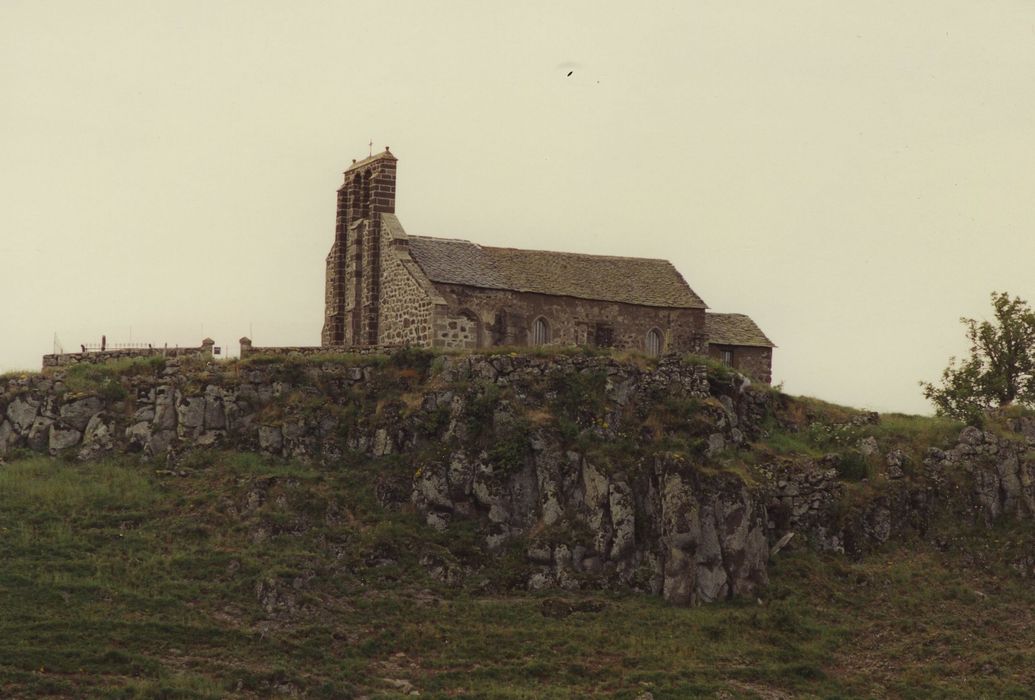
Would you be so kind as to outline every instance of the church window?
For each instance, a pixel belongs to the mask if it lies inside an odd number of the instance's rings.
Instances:
[[[660,356],[662,351],[663,338],[661,333],[658,329],[654,328],[647,333],[646,340],[646,351],[647,355],[654,357]]]
[[[532,344],[538,346],[547,344],[550,340],[549,335],[550,328],[548,323],[545,318],[539,317],[534,321],[532,331]]]

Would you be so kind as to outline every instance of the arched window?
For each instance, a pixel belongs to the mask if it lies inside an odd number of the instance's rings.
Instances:
[[[546,345],[549,341],[549,325],[546,319],[542,317],[537,317],[533,323],[532,332],[532,344],[536,346]]]
[[[657,328],[653,328],[647,333],[645,346],[646,348],[646,352],[649,356],[656,357],[661,355],[663,343],[663,337],[661,333]]]

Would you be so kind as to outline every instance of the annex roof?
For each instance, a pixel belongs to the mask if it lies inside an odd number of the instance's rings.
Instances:
[[[733,313],[706,313],[706,330],[710,344],[764,347],[775,347],[775,344],[770,341],[752,319],[746,315]]]
[[[465,240],[412,236],[408,237],[410,254],[432,282],[545,294],[670,308],[707,308],[704,303],[689,286],[672,264],[666,260],[607,256],[481,246]]]

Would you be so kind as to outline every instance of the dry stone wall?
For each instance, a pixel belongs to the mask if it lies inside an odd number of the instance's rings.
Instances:
[[[91,351],[75,353],[48,354],[43,356],[42,361],[43,368],[59,367],[80,364],[93,364],[106,363],[119,360],[129,360],[147,358],[176,358],[191,357],[201,359],[211,359],[214,342],[206,338],[200,347],[190,348],[170,347],[138,348],[123,348],[100,351]]]

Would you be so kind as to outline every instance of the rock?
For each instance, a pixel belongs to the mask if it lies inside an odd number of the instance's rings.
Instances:
[[[959,442],[967,445],[974,446],[981,444],[984,440],[984,436],[981,430],[973,426],[966,426],[961,432],[958,438]]]
[[[27,432],[35,420],[39,407],[39,403],[30,399],[26,399],[19,397],[16,398],[8,405],[6,414],[16,432],[23,434]]]
[[[79,443],[82,434],[78,431],[73,429],[64,429],[53,426],[50,431],[49,438],[49,453],[55,454],[61,451],[72,447]]]
[[[38,452],[44,452],[49,450],[50,442],[50,431],[54,422],[51,418],[39,417],[34,420],[28,432],[27,441],[29,449]]]
[[[373,450],[374,456],[382,456],[391,454],[394,449],[387,430],[383,428],[378,428],[374,435]]]
[[[527,586],[530,591],[539,591],[551,587],[554,583],[554,579],[546,572],[540,571],[532,574],[529,579]]]
[[[156,394],[155,415],[153,422],[153,429],[157,431],[170,430],[175,430],[177,423],[177,414],[176,401],[179,394],[173,387],[158,387]]]
[[[600,574],[604,568],[604,561],[598,556],[590,556],[582,559],[580,566],[583,571],[589,574]]]
[[[886,461],[888,468],[888,477],[892,479],[902,479],[905,475],[903,468],[908,463],[908,458],[902,450],[898,449],[894,449],[887,454]]]
[[[550,548],[544,545],[533,545],[528,546],[526,550],[526,557],[529,562],[540,564],[549,564],[553,563],[553,554]]]
[[[84,430],[82,442],[83,446],[78,455],[79,460],[91,459],[114,448],[114,441],[110,428],[105,422],[101,413],[92,416]]]
[[[151,433],[144,447],[145,454],[152,457],[163,457],[168,453],[170,448],[177,436],[175,430],[159,430]]]
[[[59,414],[62,422],[75,429],[80,431],[84,430],[92,418],[102,410],[103,405],[100,399],[96,397],[89,397],[66,404],[61,407]]]
[[[708,445],[706,449],[706,456],[712,457],[722,452],[726,448],[724,436],[720,433],[714,433],[709,435],[708,440]]]
[[[225,429],[227,422],[223,398],[219,393],[218,387],[210,386],[206,389],[203,427],[208,431]]]
[[[14,432],[11,422],[7,420],[2,420],[0,423],[0,457],[4,456],[11,445],[13,444],[17,437]]]
[[[871,436],[867,436],[859,441],[858,449],[864,456],[868,457],[879,454],[880,452],[878,443],[875,437]]]
[[[445,531],[448,527],[448,518],[442,513],[433,511],[429,511],[425,518],[426,524],[433,529],[440,532]]]
[[[784,534],[770,550],[770,558],[774,557],[793,539],[795,532],[788,532]]]
[[[280,427],[270,426],[260,426],[258,430],[258,437],[259,447],[262,451],[274,454],[280,454],[283,446],[283,435]]]
[[[178,420],[179,435],[183,436],[188,435],[196,435],[202,428],[204,424],[205,410],[205,401],[204,397],[198,396],[183,397],[182,401],[176,408]]]
[[[622,558],[630,554],[635,547],[636,524],[635,519],[635,505],[632,491],[628,484],[623,482],[616,482],[611,484],[609,492],[609,499],[610,513],[613,526],[613,538],[608,558],[614,560]]]
[[[128,444],[129,449],[134,450],[143,450],[150,438],[151,432],[151,423],[147,422],[140,422],[132,425],[126,429],[125,434]]]
[[[587,523],[593,534],[594,538],[593,544],[596,551],[603,552],[609,551],[612,539],[611,519],[608,510],[609,505],[610,485],[608,479],[589,463],[584,461],[582,471],[582,477],[584,493],[583,501],[588,514]]]
[[[432,508],[451,512],[454,508],[449,492],[449,485],[443,469],[439,465],[427,464],[418,469],[414,482],[414,492],[413,501],[424,509]]]
[[[194,441],[195,446],[201,448],[211,448],[215,446],[220,442],[224,435],[223,430],[205,430]]]

